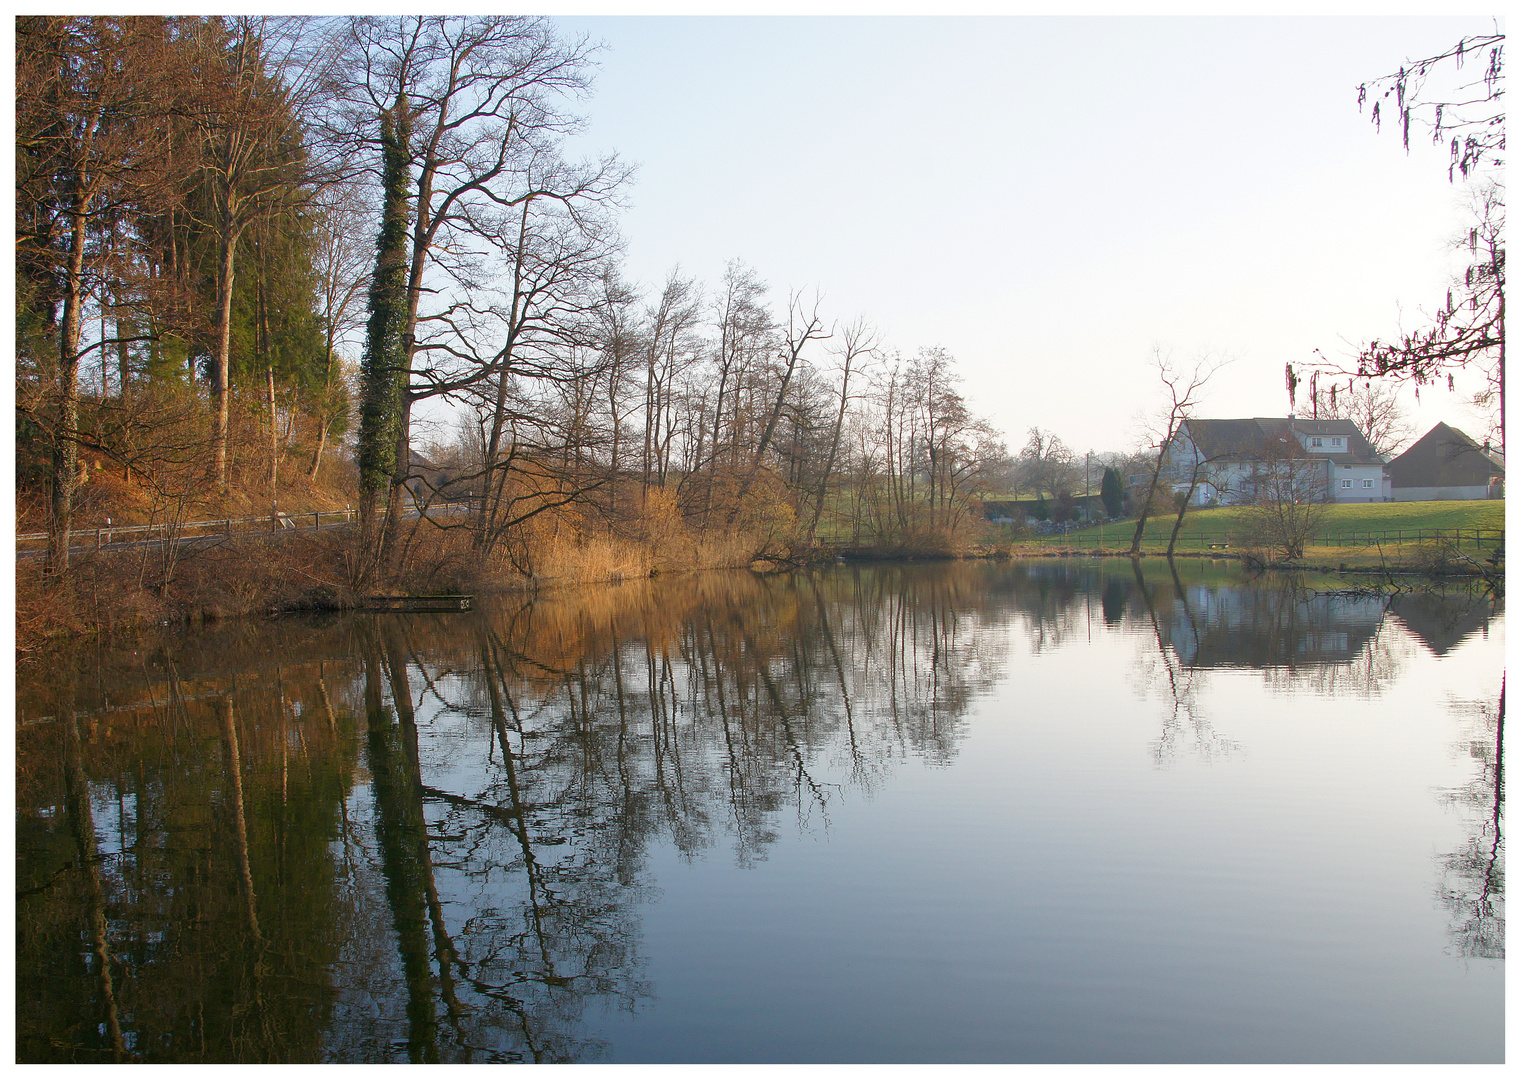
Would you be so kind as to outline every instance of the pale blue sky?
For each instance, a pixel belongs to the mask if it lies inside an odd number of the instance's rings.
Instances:
[[[1489,18],[916,18],[556,17],[564,28],[606,43],[580,146],[588,152],[614,149],[640,167],[624,220],[630,279],[656,290],[671,265],[712,284],[732,257],[753,265],[782,305],[790,288],[822,291],[826,315],[869,318],[899,352],[939,344],[959,359],[969,399],[1019,446],[1034,423],[1054,431],[1076,451],[1122,449],[1137,442],[1136,413],[1157,405],[1160,389],[1148,357],[1155,344],[1185,360],[1205,350],[1238,358],[1213,384],[1202,412],[1218,416],[1284,415],[1283,364],[1352,354],[1360,341],[1417,325],[1445,291],[1448,243],[1462,226],[1461,187],[1447,184],[1444,153],[1422,144],[1406,156],[1394,131],[1378,134],[1356,107],[1356,84],[1492,28]],[[1431,391],[1415,411],[1420,432],[1440,418],[1478,434],[1484,427],[1460,397]]]

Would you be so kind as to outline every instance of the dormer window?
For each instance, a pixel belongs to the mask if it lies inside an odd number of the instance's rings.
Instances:
[[[1310,448],[1315,449],[1321,448],[1323,444],[1323,440],[1319,437],[1310,437],[1309,444]]]
[[[1333,450],[1339,450],[1344,448],[1344,439],[1341,437],[1333,437],[1331,440],[1331,446]]]

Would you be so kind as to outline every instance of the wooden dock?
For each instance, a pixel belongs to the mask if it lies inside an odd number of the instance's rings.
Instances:
[[[454,594],[433,596],[369,596],[361,599],[361,607],[367,611],[405,613],[471,611],[472,594]]]

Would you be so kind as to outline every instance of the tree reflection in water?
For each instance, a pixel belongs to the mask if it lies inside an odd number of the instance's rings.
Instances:
[[[1185,587],[1172,560],[1167,565],[1174,592],[1162,598],[1148,587],[1140,560],[1132,561],[1135,585],[1155,637],[1161,676],[1141,677],[1138,686],[1164,686],[1172,706],[1152,747],[1159,765],[1176,758],[1189,735],[1194,753],[1206,758],[1240,748],[1218,736],[1199,711],[1197,679],[1208,668],[1234,666],[1253,667],[1274,689],[1308,689],[1329,697],[1379,697],[1396,682],[1403,664],[1420,644],[1443,656],[1470,635],[1484,632],[1499,606],[1493,590],[1461,587],[1382,596],[1375,593],[1334,594],[1315,590],[1294,577],[1266,578],[1253,589],[1194,582]],[[1454,948],[1461,956],[1504,959],[1503,737],[1504,696],[1503,675],[1498,704],[1462,702],[1453,709],[1471,731],[1461,744],[1479,770],[1467,786],[1443,794],[1446,802],[1467,815],[1471,834],[1463,848],[1440,858],[1439,900],[1448,911]],[[1121,612],[1128,598],[1112,579],[1103,589],[1105,615]],[[1392,611],[1406,631],[1403,635],[1384,618]]]
[[[1187,748],[1203,759],[1230,755],[1240,749],[1235,742],[1217,734],[1198,700],[1206,666],[1183,661],[1184,654],[1197,660],[1201,654],[1203,639],[1210,629],[1190,607],[1187,592],[1179,579],[1175,562],[1168,559],[1167,566],[1175,591],[1171,599],[1181,617],[1172,619],[1173,632],[1179,640],[1173,641],[1158,610],[1158,601],[1154,590],[1148,586],[1141,559],[1131,559],[1131,566],[1137,595],[1145,612],[1156,647],[1156,663],[1160,664],[1160,677],[1148,681],[1164,688],[1171,706],[1163,713],[1161,734],[1151,744],[1154,761],[1160,766],[1169,764]]]
[[[1467,815],[1472,829],[1465,846],[1441,859],[1442,874],[1437,896],[1449,913],[1450,931],[1456,952],[1463,957],[1504,959],[1503,748],[1504,678],[1497,705],[1471,701],[1455,704],[1454,711],[1464,720],[1468,737],[1460,745],[1478,766],[1479,773],[1469,784],[1444,794],[1449,803]]]
[[[18,1058],[24,1061],[589,1061],[606,1053],[586,1018],[594,1008],[637,1012],[652,994],[641,949],[640,907],[651,897],[650,853],[667,846],[689,861],[723,848],[741,866],[759,865],[785,833],[826,833],[839,800],[881,787],[908,757],[943,766],[956,758],[974,701],[1003,685],[1017,639],[1034,655],[1112,632],[1140,642],[1135,685],[1164,699],[1154,761],[1234,753],[1201,705],[1212,670],[1240,666],[1335,693],[1377,694],[1397,676],[1403,638],[1382,626],[1383,610],[1266,579],[1252,586],[1210,567],[1141,563],[847,567],[798,576],[702,575],[542,599],[490,602],[471,615],[339,619],[230,627],[126,650],[88,649],[51,667],[70,674],[24,688],[17,736]],[[1443,890],[1465,955],[1496,956],[1503,936],[1499,713],[1481,722],[1480,778],[1453,799],[1488,809],[1470,846],[1447,859]],[[1444,610],[1412,608],[1412,624],[1463,627]]]

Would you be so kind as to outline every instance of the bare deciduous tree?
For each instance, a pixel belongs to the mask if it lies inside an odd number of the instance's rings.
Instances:
[[[1137,524],[1132,539],[1129,552],[1131,556],[1137,555],[1148,518],[1173,446],[1183,421],[1189,417],[1201,398],[1206,384],[1224,362],[1209,356],[1200,357],[1186,370],[1179,367],[1158,348],[1153,351],[1153,359],[1169,400],[1166,410],[1151,429],[1156,437],[1147,490],[1139,508]]]
[[[583,273],[590,245],[610,251],[610,239],[595,218],[595,206],[612,199],[628,173],[613,157],[584,166],[568,166],[558,158],[557,143],[575,124],[565,102],[588,88],[591,48],[584,40],[562,41],[548,19],[513,16],[413,16],[401,18],[363,17],[349,21],[345,69],[334,90],[341,104],[329,126],[353,130],[373,144],[380,119],[405,102],[409,135],[404,151],[411,171],[410,224],[398,376],[405,387],[395,424],[395,468],[386,502],[386,536],[394,534],[410,460],[410,422],[413,405],[422,398],[458,395],[489,384],[504,396],[514,375],[542,369],[542,359],[521,341],[526,289],[539,289],[543,303],[553,306],[567,295],[546,286],[542,268],[553,263],[543,251],[559,246],[566,254],[560,273],[573,264]]]
[[[1265,549],[1289,560],[1302,559],[1306,544],[1323,522],[1327,512],[1329,493],[1326,461],[1309,457],[1293,434],[1289,433],[1270,442],[1259,454],[1250,481],[1253,497],[1246,514],[1250,538]]]
[[[671,271],[655,305],[646,312],[644,323],[645,373],[643,451],[641,470],[642,493],[647,496],[652,486],[664,487],[671,463],[672,445],[681,424],[675,408],[679,377],[695,361],[699,346],[695,331],[700,318],[701,300],[700,291],[692,281],[681,277],[678,267]]]
[[[1075,488],[1077,476],[1076,459],[1058,436],[1036,426],[1029,429],[1029,438],[1020,452],[1017,471],[1018,483],[1021,488],[1038,496],[1047,492],[1054,497],[1061,491],[1069,493]]]
[[[805,308],[799,296],[789,296],[787,322],[777,357],[778,369],[773,380],[775,386],[774,395],[768,407],[749,469],[739,489],[729,519],[732,524],[765,460],[788,399],[788,392],[798,372],[803,352],[810,342],[826,340],[833,334],[827,331],[819,311],[819,299],[816,293],[810,308]]]
[[[876,331],[861,317],[840,328],[840,346],[836,353],[839,359],[838,405],[830,428],[829,449],[819,475],[816,488],[813,494],[813,508],[802,537],[811,543],[815,536],[825,503],[828,488],[838,461],[845,424],[845,415],[852,398],[851,385],[853,375],[858,374],[862,363],[870,359],[878,347]]]
[[[1497,33],[1462,38],[1457,45],[1441,53],[1402,64],[1397,72],[1379,77],[1358,87],[1358,104],[1361,111],[1371,98],[1370,120],[1380,129],[1384,117],[1383,106],[1393,97],[1404,147],[1408,153],[1412,127],[1428,127],[1435,145],[1450,139],[1449,179],[1502,165],[1505,142],[1503,99],[1503,51],[1505,34]],[[1449,83],[1428,89],[1428,82],[1434,75],[1452,77]],[[1483,67],[1474,78],[1474,59]]]
[[[317,437],[308,479],[316,482],[329,436],[333,428],[348,412],[349,395],[337,351],[339,342],[362,324],[362,311],[356,301],[368,280],[374,241],[366,233],[361,206],[352,188],[334,188],[315,206],[317,247],[315,258],[320,289],[320,310],[324,332],[323,381],[313,408],[317,426]]]

